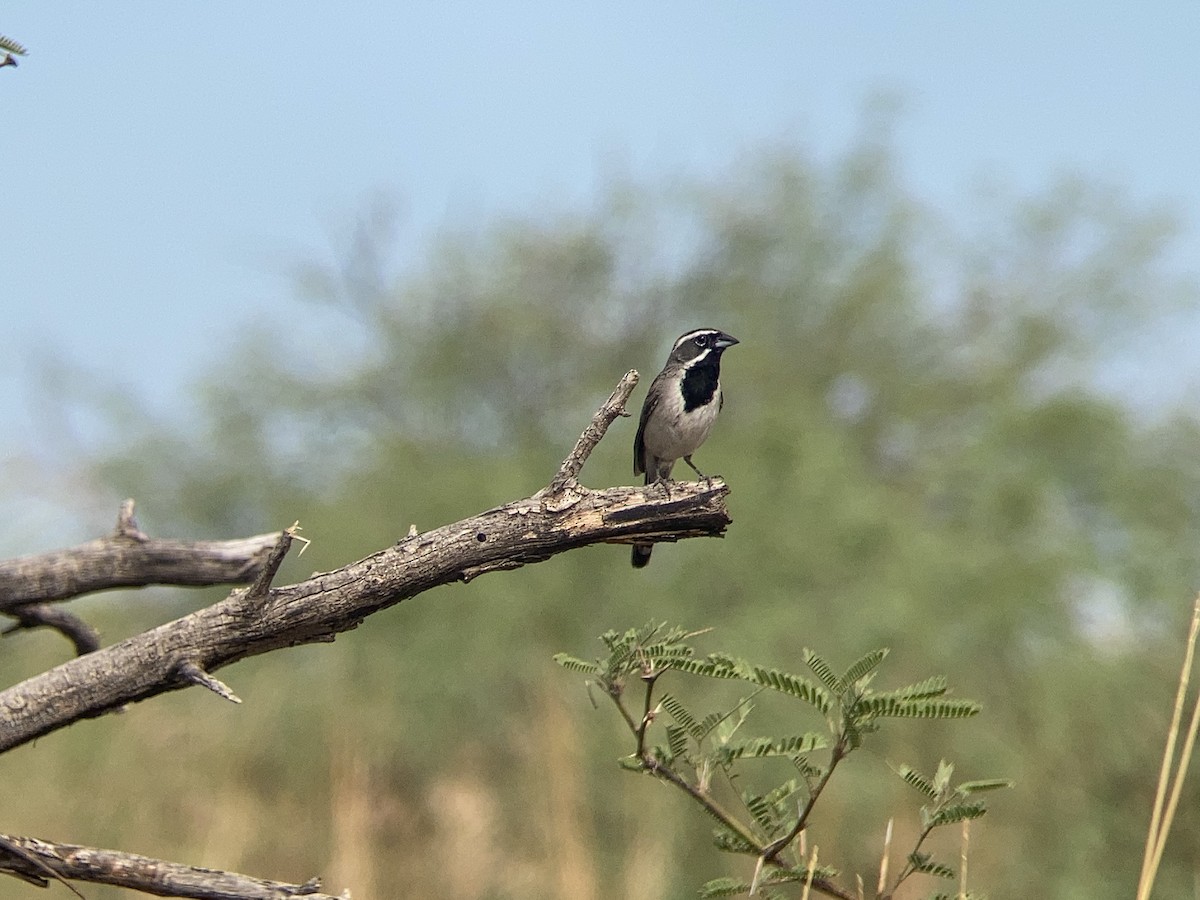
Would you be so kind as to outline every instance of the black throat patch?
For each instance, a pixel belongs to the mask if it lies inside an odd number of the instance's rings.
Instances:
[[[681,390],[684,402],[684,412],[690,412],[712,402],[719,380],[720,354],[709,351],[697,362],[693,364],[685,371],[681,384]]]

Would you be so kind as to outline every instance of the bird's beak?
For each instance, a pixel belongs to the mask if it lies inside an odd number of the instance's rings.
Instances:
[[[715,348],[722,350],[739,343],[739,340],[730,335],[722,332],[715,342]]]

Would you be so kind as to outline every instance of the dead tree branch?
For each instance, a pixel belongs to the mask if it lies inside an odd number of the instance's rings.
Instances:
[[[724,503],[729,490],[722,480],[590,490],[577,481],[582,466],[623,408],[639,377],[632,370],[598,411],[548,485],[534,495],[422,534],[412,530],[398,543],[357,562],[289,586],[271,586],[298,527],[241,541],[200,544],[152,540],[138,530],[127,501],[114,535],[75,549],[0,565],[0,608],[28,627],[45,624],[68,633],[75,623],[48,615],[49,603],[91,590],[154,583],[190,584],[247,583],[222,601],[114,645],[82,655],[0,693],[0,753],[86,718],[96,717],[168,691],[198,684],[235,703],[241,700],[211,673],[246,657],[304,643],[330,641],[375,613],[437,586],[538,562],[572,549],[601,542],[670,541],[699,536],[721,536],[731,521]],[[105,850],[0,835],[0,871],[42,885],[51,876],[118,885],[161,896],[225,900],[279,900],[298,896],[329,900],[315,880],[295,886]]]
[[[190,541],[152,539],[139,530],[133,516],[133,500],[123,502],[116,529],[111,535],[65,550],[0,561],[0,612],[7,612],[28,604],[61,601],[92,592],[115,588],[141,587],[156,584],[195,586],[250,583],[261,573],[280,537],[280,532],[227,541]]]
[[[289,586],[269,587],[269,580],[292,539],[290,531],[279,534],[254,585],[215,604],[104,649],[77,658],[0,692],[0,753],[80,720],[98,716],[167,691],[200,684],[231,700],[234,692],[211,676],[214,671],[239,660],[284,647],[334,639],[337,634],[356,627],[369,615],[442,584],[470,580],[488,572],[517,568],[572,549],[601,542],[664,541],[723,534],[730,521],[724,502],[729,489],[722,480],[589,490],[573,477],[623,406],[637,381],[631,372],[597,413],[550,486],[538,493],[450,525],[409,537],[360,561]]]
[[[0,633],[6,635],[20,630],[46,627],[57,631],[73,643],[78,656],[92,652],[100,648],[100,638],[98,632],[90,625],[66,609],[47,603],[35,603],[20,606],[8,612],[16,621]]]
[[[310,900],[339,900],[333,896],[320,892],[321,882],[315,878],[301,885],[265,880],[223,871],[183,865],[122,852],[53,842],[18,836],[0,835],[0,871],[45,888],[51,876],[127,888],[162,897],[189,898],[196,900],[285,900],[300,897]]]

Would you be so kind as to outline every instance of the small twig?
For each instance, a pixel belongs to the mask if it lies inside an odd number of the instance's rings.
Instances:
[[[243,703],[241,699],[225,684],[207,672],[199,665],[192,661],[184,661],[177,668],[177,674],[184,680],[196,685],[206,688],[224,699],[237,704]]]
[[[534,497],[550,496],[558,494],[577,483],[578,476],[584,464],[613,421],[624,414],[625,404],[639,379],[637,370],[630,370],[620,381],[608,399],[596,412],[571,451],[561,464],[556,474],[547,487]]]
[[[278,539],[257,577],[241,599],[244,604],[255,606],[261,605],[269,596],[272,582],[290,547],[295,535],[295,531],[298,527],[298,522],[278,535]]]
[[[609,689],[608,694],[614,702],[632,734],[636,737],[638,732],[638,725],[622,701],[620,693]]]
[[[297,555],[297,557],[302,556],[305,551],[312,542],[311,540],[300,535],[299,533],[302,529],[297,519],[286,531],[295,540],[301,541],[303,545]]]
[[[18,621],[3,630],[0,634],[7,635],[20,630],[47,627],[57,631],[72,642],[77,655],[83,655],[99,649],[100,645],[99,633],[94,628],[77,616],[65,609],[42,603],[19,606],[7,613]]]
[[[141,531],[134,516],[135,502],[131,497],[121,503],[115,534],[116,537],[124,538],[141,543],[148,541],[150,537]]]

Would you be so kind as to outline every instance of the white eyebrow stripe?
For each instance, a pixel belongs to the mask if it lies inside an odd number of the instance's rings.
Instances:
[[[672,348],[673,351],[689,341],[701,335],[714,335],[718,333],[717,329],[703,328],[691,331],[681,336],[675,343]]]

